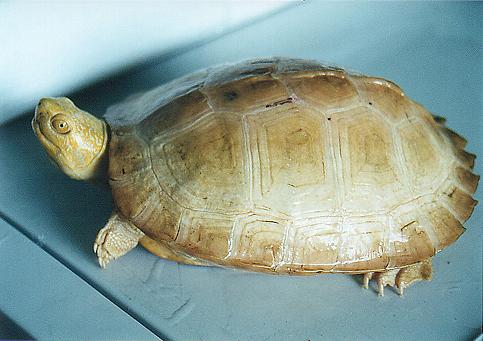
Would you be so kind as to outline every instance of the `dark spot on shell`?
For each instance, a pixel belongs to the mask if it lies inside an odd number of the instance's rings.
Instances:
[[[371,102],[367,103],[370,105],[373,105],[373,103]]]
[[[186,155],[187,155],[184,149],[182,148],[181,147],[178,151],[178,153],[180,156],[181,160],[185,160],[186,159]]]
[[[228,91],[224,93],[224,97],[226,101],[233,101],[238,98],[238,94],[234,91]]]
[[[267,104],[266,107],[266,108],[273,107],[290,103],[293,103],[294,101],[292,97],[288,97],[288,98],[283,100],[277,101],[271,104]]]
[[[332,119],[329,117],[326,119],[330,121]]]
[[[451,189],[453,190],[448,194],[448,197],[452,198],[456,190],[456,188]]]
[[[126,174],[124,167],[123,169],[122,167],[122,174]]]
[[[411,221],[400,228],[401,231],[405,229],[409,226],[417,222],[413,220],[414,221]]]
[[[271,223],[276,224],[277,224],[278,226],[279,222],[272,220],[261,220],[261,222]]]
[[[242,76],[246,76],[259,75],[268,74],[273,71],[273,69],[268,67],[259,67],[261,68],[252,69],[245,71],[240,72],[241,77]],[[255,65],[254,63],[253,65]]]

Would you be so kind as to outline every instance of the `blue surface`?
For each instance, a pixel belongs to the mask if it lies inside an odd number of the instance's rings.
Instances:
[[[116,339],[120,340],[136,339],[153,339],[157,337],[138,322],[61,264],[38,247],[5,221],[0,220],[0,273],[3,274],[1,284],[0,307],[24,329],[22,334],[12,335],[12,331],[6,328],[4,336],[0,329],[0,337],[20,337],[24,338],[30,336],[35,339],[66,340],[79,340],[83,339],[96,340]]]
[[[0,1],[0,39],[2,46],[0,57],[0,124],[19,115],[37,103],[37,97],[54,96],[80,88],[134,63],[202,41],[232,30],[246,23],[290,4],[286,2],[259,2],[219,1],[215,3],[206,1],[185,0],[181,1],[118,1],[114,3],[99,1]]]
[[[87,284],[130,315],[125,318],[134,320],[164,339],[252,340],[330,339],[349,340],[468,340],[479,336],[482,318],[482,236],[480,223],[483,219],[483,209],[479,205],[466,225],[468,230],[454,245],[434,258],[434,281],[416,284],[401,298],[389,290],[384,298],[377,297],[374,290],[362,291],[357,279],[349,276],[279,277],[224,269],[187,266],[161,260],[139,247],[101,271],[90,248],[97,232],[105,224],[112,208],[109,193],[89,185],[69,180],[49,163],[30,129],[30,115],[0,127],[0,210],[23,235],[36,242],[31,247],[58,261],[76,276],[80,286]],[[482,6],[477,3],[314,3],[298,6],[185,53],[158,60],[92,86],[71,96],[81,108],[101,115],[109,105],[136,91],[146,89],[204,66],[256,56],[280,55],[325,60],[372,75],[385,77],[398,83],[410,97],[423,104],[428,110],[448,118],[448,125],[469,140],[468,150],[481,156],[483,149],[482,79],[483,67],[481,40],[483,33]],[[34,337],[44,339],[50,336],[25,320],[10,300],[0,300],[0,310]],[[23,281],[26,272],[37,263],[26,255],[22,274],[10,266],[8,276]],[[31,298],[36,302],[51,296],[50,288],[46,286]],[[60,324],[53,326],[57,335],[68,335],[70,327]],[[13,263],[15,257],[3,243],[0,248]],[[109,314],[99,313],[99,320],[109,319]],[[13,290],[9,295],[20,297],[22,292]],[[477,159],[476,172],[481,174],[481,163]],[[481,186],[475,197],[481,200]],[[144,331],[134,338],[143,339]],[[46,314],[50,304],[45,304]]]

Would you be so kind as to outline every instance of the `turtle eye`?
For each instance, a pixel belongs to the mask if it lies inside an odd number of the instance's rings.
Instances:
[[[54,129],[57,133],[64,134],[70,132],[70,128],[63,114],[56,114],[51,120],[51,124]]]

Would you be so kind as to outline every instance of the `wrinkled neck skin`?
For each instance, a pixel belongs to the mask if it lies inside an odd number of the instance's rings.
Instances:
[[[110,130],[108,126],[105,121],[102,121],[103,125],[104,142],[101,150],[96,157],[86,169],[85,174],[85,178],[88,182],[101,187],[107,189],[109,188],[108,177],[108,172],[109,156],[108,147],[110,139]]]

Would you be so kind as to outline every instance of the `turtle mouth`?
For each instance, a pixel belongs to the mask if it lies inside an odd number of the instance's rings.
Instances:
[[[35,116],[31,122],[32,128],[35,134],[41,143],[43,147],[46,151],[51,161],[53,161],[59,168],[59,164],[56,159],[60,157],[61,155],[61,151],[59,147],[57,146],[46,137],[42,129],[42,127],[36,116]]]

